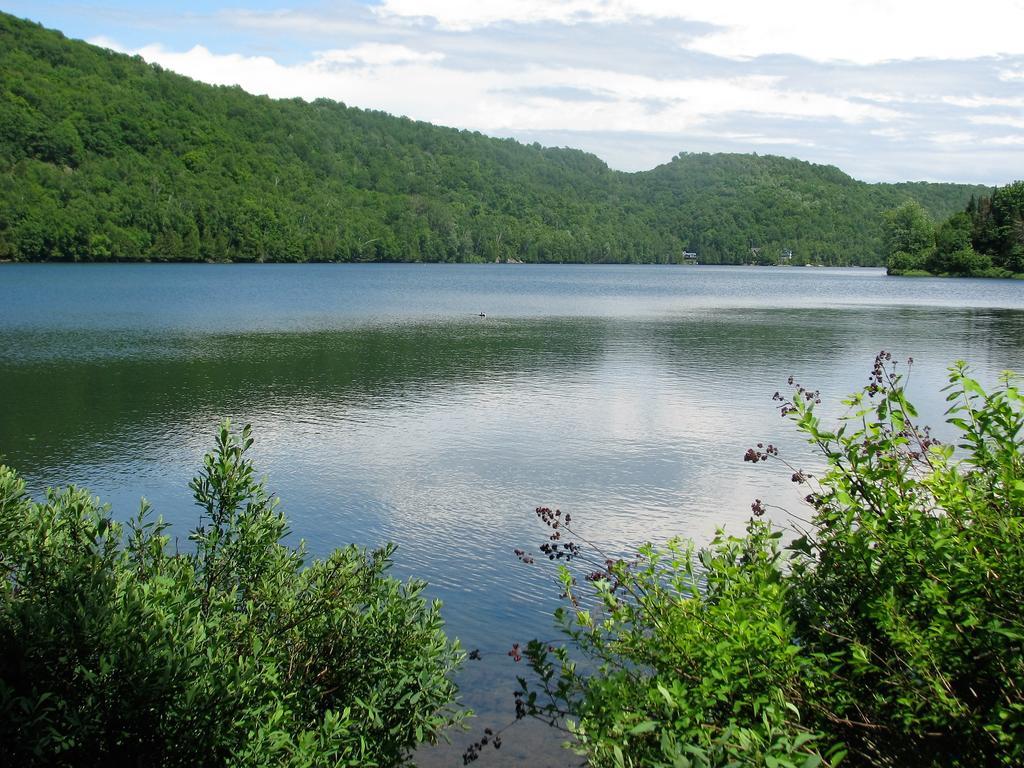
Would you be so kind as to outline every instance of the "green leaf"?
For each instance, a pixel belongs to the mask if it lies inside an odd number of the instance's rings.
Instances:
[[[807,555],[811,555],[812,553],[811,545],[806,535],[797,538],[790,542],[787,549],[797,552],[800,552]]]
[[[656,686],[658,691],[662,696],[670,707],[675,707],[675,700],[672,695],[666,687],[661,683],[657,681]]]
[[[658,722],[649,720],[640,723],[631,728],[629,732],[632,735],[639,735],[653,731],[659,726]]]

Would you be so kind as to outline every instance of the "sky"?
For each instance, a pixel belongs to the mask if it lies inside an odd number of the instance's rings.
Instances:
[[[834,165],[864,181],[926,180],[1002,184],[1024,177],[1024,0],[986,0],[981,6],[948,0],[382,0],[323,2],[268,0],[85,3],[72,0],[7,0],[2,9],[107,48],[134,54],[204,82],[230,84],[273,97],[330,98],[347,104],[521,141],[580,148],[598,155],[614,168],[629,171],[648,170],[682,152],[758,152]]]

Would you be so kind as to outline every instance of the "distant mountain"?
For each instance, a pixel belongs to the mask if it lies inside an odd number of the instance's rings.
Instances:
[[[648,173],[616,173],[597,157],[577,150],[545,148],[427,124],[329,101],[274,100],[248,94],[236,87],[211,87],[131,57],[68,39],[38,25],[0,14],[0,259],[41,260],[468,261],[517,259],[528,262],[677,262],[684,250],[695,251],[703,263],[771,262],[790,249],[795,263],[881,264],[881,212],[910,199],[920,202],[936,220],[950,215],[987,188],[952,184],[865,184],[833,168],[774,156],[683,154]]]

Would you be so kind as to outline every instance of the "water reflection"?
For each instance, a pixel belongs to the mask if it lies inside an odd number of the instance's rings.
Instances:
[[[811,461],[807,448],[773,410],[771,396],[791,373],[822,391],[833,414],[840,397],[864,384],[873,355],[880,347],[916,357],[914,395],[927,422],[939,423],[944,405],[937,391],[950,360],[970,359],[989,382],[1002,368],[1024,369],[1024,311],[942,306],[868,306],[877,294],[855,296],[837,308],[807,307],[821,298],[809,290],[785,307],[770,308],[760,296],[776,282],[752,282],[746,290],[760,297],[745,307],[714,307],[714,295],[670,312],[636,312],[646,299],[659,308],[671,294],[633,286],[624,299],[606,286],[609,273],[598,270],[585,316],[422,319],[297,330],[218,330],[208,317],[197,330],[162,321],[137,328],[68,328],[63,320],[12,321],[0,327],[0,449],[35,490],[74,480],[112,502],[121,517],[132,513],[143,491],[182,536],[196,521],[186,485],[221,418],[254,423],[257,460],[293,521],[295,531],[317,554],[351,541],[374,546],[390,539],[400,544],[396,572],[424,577],[444,603],[450,630],[485,658],[466,672],[467,699],[489,723],[502,726],[512,712],[509,694],[516,669],[503,652],[512,641],[548,635],[556,594],[546,570],[518,564],[510,550],[542,540],[531,510],[539,503],[568,509],[589,536],[615,552],[678,534],[706,540],[719,524],[740,529],[755,496],[791,509],[799,502],[786,474],[741,462],[745,448],[763,438],[775,442],[797,465]],[[459,747],[423,756],[427,764],[457,758]],[[632,309],[622,316],[594,310],[622,300]],[[506,739],[506,753],[488,759],[515,762],[516,743]],[[515,295],[529,306],[545,303],[520,291]],[[517,743],[551,737],[531,731]]]

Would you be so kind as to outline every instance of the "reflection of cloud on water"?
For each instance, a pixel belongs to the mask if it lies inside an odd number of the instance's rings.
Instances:
[[[758,423],[758,409],[722,406],[720,391],[688,386],[651,355],[608,355],[598,364],[571,373],[481,380],[445,387],[443,395],[368,407],[355,405],[332,412],[316,401],[296,401],[255,416],[262,450],[273,465],[287,467],[286,483],[316,476],[316,487],[302,492],[335,503],[330,508],[304,512],[304,526],[314,525],[330,539],[358,534],[397,539],[403,546],[403,560],[414,561],[437,586],[484,594],[494,587],[488,580],[503,570],[492,561],[507,559],[511,548],[540,542],[544,535],[531,514],[534,505],[548,502],[571,510],[588,536],[616,551],[648,540],[680,535],[706,540],[716,526],[730,520],[738,532],[754,496],[761,495],[768,473],[743,464],[741,458]],[[471,578],[459,568],[459,557],[473,565]],[[625,368],[647,385],[631,387]],[[471,556],[464,555],[461,542],[471,542]],[[276,488],[287,496],[279,473]]]
[[[785,310],[707,311],[672,320],[542,320],[497,322],[475,328],[427,325],[331,333],[204,338],[193,356],[26,362],[3,369],[12,410],[0,415],[0,436],[46,436],[51,442],[21,440],[18,449],[37,479],[84,480],[125,516],[134,511],[142,488],[182,539],[197,520],[186,485],[225,415],[254,425],[254,459],[314,555],[351,542],[374,546],[390,540],[399,544],[394,573],[428,579],[430,597],[442,598],[449,630],[470,646],[498,650],[505,641],[552,635],[551,614],[559,594],[548,562],[526,567],[512,556],[513,548],[535,549],[548,535],[532,511],[539,504],[557,506],[573,515],[575,528],[613,555],[626,554],[642,542],[684,536],[706,544],[720,525],[741,534],[754,497],[764,499],[774,520],[786,519],[779,506],[803,515],[802,495],[781,464],[744,464],[743,451],[760,441],[774,443],[795,466],[814,471],[813,454],[791,424],[779,418],[770,396],[791,373],[822,392],[826,419],[843,411],[837,401],[863,381],[875,352],[882,347],[917,358],[912,394],[926,422],[940,422],[944,404],[938,390],[950,357],[972,356],[989,383],[997,370],[1023,360],[1020,313],[905,309],[880,313],[861,310],[822,312],[789,307]],[[487,693],[477,706],[495,706]]]

